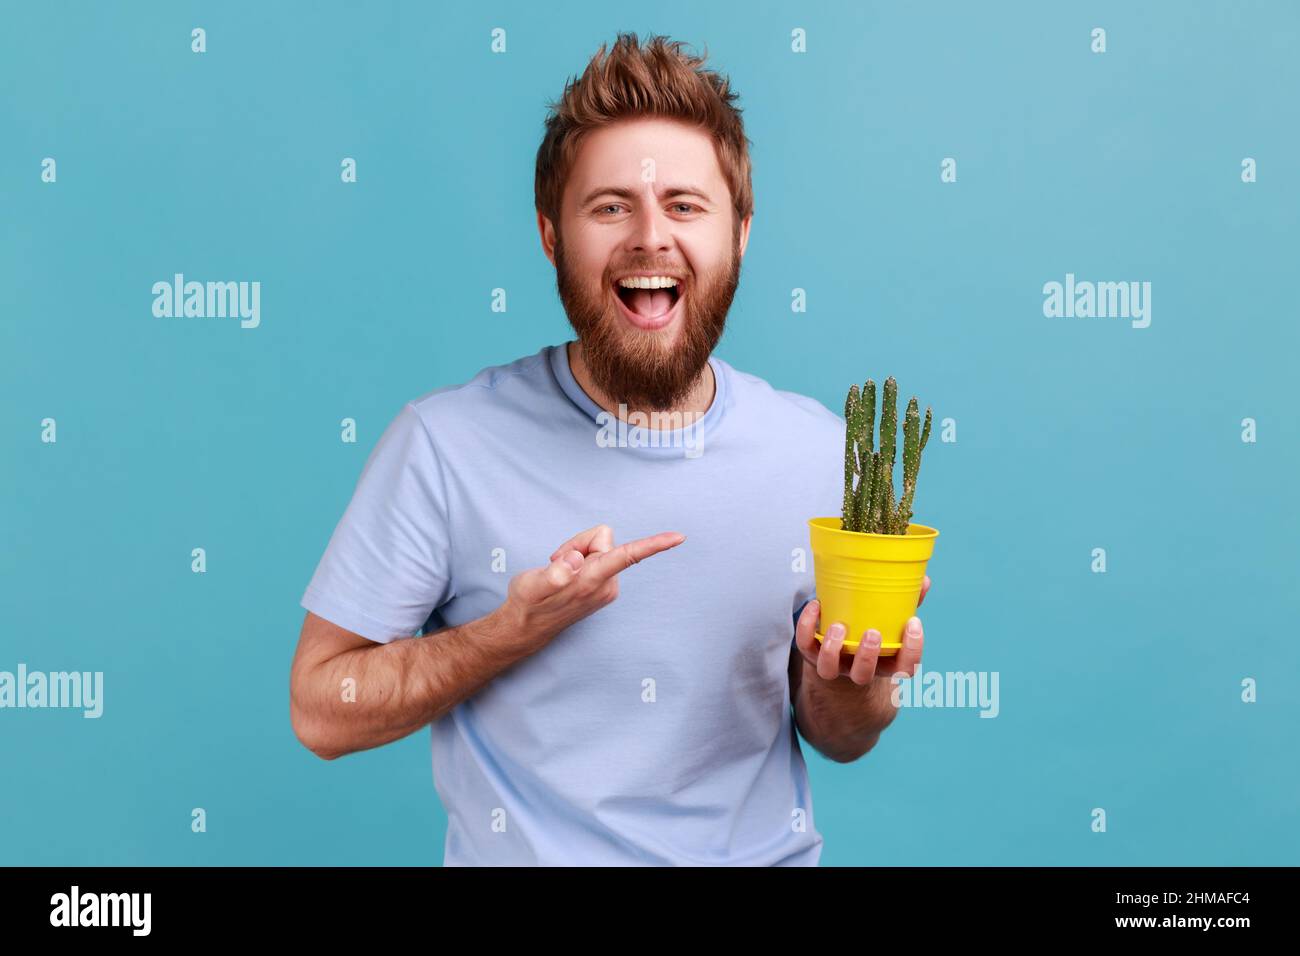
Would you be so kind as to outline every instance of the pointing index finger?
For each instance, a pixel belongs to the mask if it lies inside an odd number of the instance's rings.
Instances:
[[[599,578],[606,579],[619,573],[650,556],[676,546],[685,540],[685,536],[677,532],[664,532],[629,542],[597,555],[586,562],[585,572]]]

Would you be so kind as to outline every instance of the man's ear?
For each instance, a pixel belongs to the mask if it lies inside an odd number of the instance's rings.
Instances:
[[[741,223],[739,247],[739,254],[742,259],[746,248],[753,217],[752,211]]]
[[[554,250],[555,246],[555,230],[553,224],[539,209],[537,215],[539,231],[543,250],[550,262],[555,266]]]

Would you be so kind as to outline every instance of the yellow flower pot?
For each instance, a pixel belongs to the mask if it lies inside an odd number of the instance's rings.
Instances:
[[[817,640],[824,640],[824,631],[838,620],[848,628],[842,650],[856,652],[861,637],[869,628],[879,631],[882,637],[880,656],[894,656],[902,645],[903,632],[909,618],[916,613],[927,564],[939,533],[935,528],[913,523],[909,524],[906,535],[898,535],[844,531],[841,517],[822,517],[809,519],[817,600],[821,604]]]

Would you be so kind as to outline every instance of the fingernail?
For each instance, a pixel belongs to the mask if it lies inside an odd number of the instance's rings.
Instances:
[[[881,636],[879,632],[873,629],[867,632],[865,636],[865,642],[868,647],[878,647],[881,642]]]
[[[835,640],[842,639],[845,633],[845,627],[839,622],[832,624],[827,633],[827,640]]]
[[[570,568],[575,571],[579,570],[583,564],[583,560],[580,554],[575,551],[571,551],[565,555],[563,559]]]
[[[916,635],[920,633],[921,629],[919,618],[913,617],[909,619],[907,627],[907,633],[910,635]]]

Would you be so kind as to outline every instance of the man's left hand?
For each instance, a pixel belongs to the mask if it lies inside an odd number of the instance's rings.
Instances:
[[[856,652],[843,651],[842,646],[848,630],[842,622],[834,622],[822,642],[818,642],[815,636],[820,614],[820,603],[813,599],[805,607],[796,625],[795,642],[805,661],[812,665],[818,677],[831,682],[845,676],[858,686],[867,686],[876,678],[889,678],[896,674],[912,678],[921,659],[923,647],[923,629],[919,617],[913,616],[903,637],[903,646],[893,655],[879,658],[881,636],[875,629],[869,629],[861,638]],[[919,609],[930,587],[930,577],[925,575],[917,605]]]

